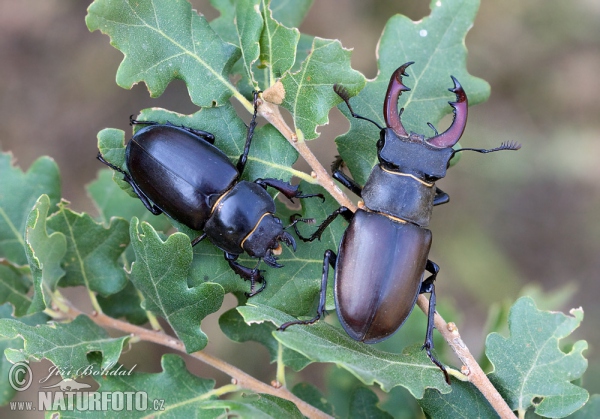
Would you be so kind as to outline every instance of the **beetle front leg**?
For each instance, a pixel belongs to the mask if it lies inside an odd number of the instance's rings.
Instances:
[[[100,152],[96,155],[98,160],[112,169],[122,174],[123,176],[123,180],[129,184],[132,188],[134,192],[142,202],[147,209],[154,215],[160,215],[163,211],[159,208],[151,203],[149,199],[145,195],[139,188],[133,180],[129,174],[120,168],[105,160]]]
[[[324,254],[323,267],[322,279],[320,293],[320,299],[317,311],[317,315],[313,318],[309,320],[296,320],[284,323],[277,330],[283,331],[289,326],[297,324],[307,325],[312,324],[319,320],[325,313],[325,309],[327,285],[328,279],[329,267],[335,268],[335,265],[337,257],[335,253],[331,250],[326,250]]]
[[[349,177],[341,171],[341,167],[344,163],[343,159],[338,155],[331,166],[332,177],[340,182],[344,186],[355,194],[360,197],[362,196],[362,187],[355,181]]]
[[[231,269],[242,278],[251,282],[250,293],[245,293],[248,298],[253,296],[263,291],[266,286],[266,282],[260,271],[258,267],[260,263],[260,258],[257,264],[253,269],[243,266],[236,262],[238,255],[228,254],[230,253],[224,253],[224,256],[228,263]],[[259,289],[255,291],[254,287],[257,281],[263,284]]]
[[[318,228],[311,236],[307,238],[301,235],[296,225],[296,216],[301,214],[294,214],[290,217],[290,221],[294,224],[292,224],[298,237],[305,242],[311,242],[315,240],[320,238],[325,229],[333,222],[338,215],[341,215],[349,222],[353,219],[354,213],[346,207],[342,206],[336,210],[325,219]]]
[[[270,178],[264,179],[257,179],[253,182],[259,185],[266,189],[266,187],[271,187],[277,190],[282,193],[285,197],[289,199],[293,202],[293,198],[303,198],[318,197],[325,201],[325,199],[323,195],[319,193],[315,194],[304,194],[299,190],[297,185],[293,185],[287,182],[278,179]]]
[[[262,92],[254,91],[253,94],[253,106],[254,110],[252,118],[250,123],[247,129],[247,136],[245,144],[243,153],[238,160],[236,167],[241,177],[245,167],[250,148],[251,143],[256,125],[257,125],[256,120],[258,109],[258,95]]]
[[[422,282],[421,288],[419,294],[430,293],[427,328],[426,337],[422,349],[425,349],[428,356],[433,363],[444,373],[445,380],[449,385],[450,383],[449,377],[445,367],[441,363],[441,362],[434,357],[431,351],[434,347],[433,338],[434,321],[436,302],[435,286],[434,282],[439,272],[439,266],[428,259],[425,267],[426,271],[432,274]]]
[[[449,195],[437,187],[436,188],[436,192],[433,203],[433,206],[435,206],[443,204],[448,203],[450,199]]]

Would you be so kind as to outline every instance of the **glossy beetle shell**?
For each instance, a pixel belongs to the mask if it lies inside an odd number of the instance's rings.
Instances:
[[[170,125],[150,125],[138,131],[128,143],[126,151],[126,159],[128,171],[135,182],[147,197],[159,208],[171,217],[195,230],[202,230],[214,204],[221,195],[232,186],[239,176],[238,171],[223,152],[213,145],[182,128]]]
[[[367,343],[375,343],[387,338],[401,327],[413,308],[421,286],[421,282],[431,244],[431,231],[412,224],[396,222],[385,216],[359,209],[355,214],[341,241],[335,268],[335,297],[338,316],[345,330],[353,339]]]

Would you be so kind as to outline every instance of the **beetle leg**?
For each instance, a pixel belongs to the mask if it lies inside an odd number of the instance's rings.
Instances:
[[[318,228],[311,236],[307,238],[301,235],[295,223],[296,219],[295,217],[301,214],[294,214],[290,217],[290,221],[294,224],[292,224],[298,237],[305,242],[311,242],[315,240],[320,238],[325,229],[333,222],[338,215],[342,215],[349,223],[352,219],[355,213],[343,206],[336,210],[325,219]]]
[[[449,195],[437,187],[436,188],[436,193],[434,198],[433,205],[435,206],[443,204],[448,203],[450,199]]]
[[[194,129],[186,126],[180,125],[175,125],[168,123],[169,124],[185,130],[198,137],[202,140],[206,141],[209,143],[214,145],[215,140],[215,136],[213,134],[206,131]]]
[[[208,236],[206,235],[208,234],[204,233],[203,234],[197,237],[193,240],[191,242],[192,247],[193,247],[203,240]]]
[[[258,96],[260,92],[254,91],[253,93],[254,97],[253,102],[253,106],[254,110],[253,115],[247,130],[247,135],[243,153],[240,157],[237,163],[236,167],[241,177],[245,167],[247,160],[251,143],[256,125],[257,125],[256,120],[258,109]]]
[[[299,190],[297,185],[291,185],[290,183],[277,179],[269,178],[264,179],[257,179],[253,182],[265,188],[269,186],[277,190],[293,202],[293,198],[302,198],[317,197],[321,198],[324,203],[325,199],[323,195],[319,193],[315,194],[304,194]]]
[[[147,209],[154,215],[160,215],[163,211],[159,208],[151,203],[150,201],[140,189],[128,173],[116,166],[105,160],[100,152],[96,155],[98,160],[112,169],[122,174],[123,176],[123,180],[129,184],[132,188],[135,193],[142,202]]]
[[[335,253],[331,250],[326,250],[324,254],[323,267],[322,279],[320,293],[320,298],[316,316],[314,318],[307,320],[296,320],[284,323],[277,330],[283,331],[288,327],[292,325],[299,324],[305,325],[312,324],[319,320],[325,314],[325,309],[327,285],[328,279],[329,267],[335,268],[335,265],[337,257]]]
[[[341,171],[341,167],[344,162],[340,156],[336,156],[336,158],[331,166],[332,177],[340,182],[344,186],[361,198],[362,192],[362,187],[351,178]]]
[[[168,125],[180,128],[185,130],[210,143],[210,144],[214,144],[215,138],[213,134],[206,131],[194,129],[183,125],[177,125],[170,123],[172,122],[167,121],[165,125]],[[161,125],[162,123],[154,121],[137,120],[133,118],[133,114],[130,117],[130,125]]]
[[[260,263],[260,258],[256,266],[252,269],[242,265],[236,262],[238,255],[234,255],[229,253],[224,253],[224,256],[228,263],[231,269],[242,278],[251,282],[250,293],[245,293],[248,298],[253,296],[263,291],[266,286],[266,282],[260,271],[258,267]],[[256,282],[261,282],[262,286],[256,291],[254,289]]]
[[[425,349],[428,356],[433,363],[444,373],[445,380],[449,385],[450,383],[449,377],[446,369],[440,361],[435,358],[431,351],[434,347],[433,338],[434,320],[436,301],[435,287],[434,282],[439,272],[439,266],[430,260],[427,260],[426,267],[425,266],[426,271],[432,274],[422,282],[421,288],[419,293],[430,293],[427,328],[426,337],[422,349]]]

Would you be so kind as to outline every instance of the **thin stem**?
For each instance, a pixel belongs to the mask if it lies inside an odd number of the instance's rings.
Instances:
[[[246,389],[259,393],[265,393],[291,401],[299,408],[302,414],[310,418],[332,418],[330,416],[300,399],[284,387],[279,388],[275,388],[258,380],[234,366],[220,359],[201,351],[197,351],[188,355],[232,377],[234,385]],[[104,328],[109,328],[120,331],[142,340],[155,343],[173,349],[182,353],[186,353],[184,344],[179,340],[160,331],[149,330],[123,321],[112,318],[102,313],[98,312],[89,317],[98,325]],[[72,319],[81,314],[85,314],[71,305],[65,315]]]
[[[279,384],[284,387],[286,386],[285,371],[285,365],[283,361],[283,345],[278,340],[278,349],[277,364],[276,379]]]
[[[447,323],[436,311],[434,319],[435,327],[442,335],[463,364],[462,371],[463,375],[479,390],[502,419],[514,419],[515,416],[511,409],[492,384],[471,353],[462,339],[455,324],[453,323]],[[418,298],[417,303],[420,309],[427,315],[428,313],[429,302],[425,296],[421,294]]]

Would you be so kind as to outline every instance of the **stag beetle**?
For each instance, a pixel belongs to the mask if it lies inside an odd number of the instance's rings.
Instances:
[[[100,152],[97,157],[101,162],[121,174],[147,209],[155,215],[163,213],[195,230],[204,230],[203,234],[192,241],[192,247],[208,237],[210,241],[224,252],[224,256],[232,270],[245,280],[251,280],[249,297],[261,292],[267,285],[258,267],[262,258],[271,267],[280,268],[276,256],[282,252],[280,241],[296,250],[295,240],[284,228],[280,220],[274,216],[275,203],[266,190],[268,186],[278,190],[289,199],[318,196],[324,199],[321,194],[303,195],[298,187],[277,179],[265,178],[250,182],[240,180],[245,167],[256,124],[259,92],[254,92],[254,112],[247,133],[244,150],[235,167],[224,153],[214,145],[215,137],[211,133],[182,126],[130,119],[131,125],[146,125],[129,140],[126,149],[126,171],[106,161]],[[244,252],[259,260],[254,268],[245,267],[235,261]],[[255,282],[263,283],[259,289],[254,290]]]
[[[486,153],[502,150],[517,150],[521,146],[516,143],[504,143],[496,149],[453,149],[464,131],[467,118],[467,97],[459,82],[453,76],[454,87],[448,90],[456,94],[457,102],[449,102],[453,109],[454,117],[452,124],[445,132],[429,138],[405,130],[400,119],[403,109],[398,110],[398,99],[402,92],[411,90],[401,82],[407,68],[413,61],[401,66],[392,74],[383,107],[385,128],[372,121],[353,112],[346,89],[334,84],[334,90],[344,101],[353,117],[369,121],[380,129],[380,137],[377,143],[378,162],[363,188],[340,170],[343,162],[339,157],[332,165],[333,177],[362,199],[364,204],[354,213],[344,206],[329,215],[310,237],[303,237],[294,223],[294,228],[300,239],[307,242],[320,238],[325,228],[340,214],[350,223],[341,240],[337,255],[331,250],[325,250],[319,307],[316,316],[309,320],[298,320],[285,323],[278,329],[283,330],[294,324],[311,324],[323,317],[329,266],[335,270],[334,291],[337,314],[344,329],[353,339],[367,343],[376,343],[388,338],[400,328],[411,312],[420,293],[430,293],[428,322],[425,341],[423,346],[432,362],[441,369],[448,384],[449,380],[446,368],[432,355],[434,319],[436,298],[434,282],[439,272],[439,266],[428,259],[432,236],[428,226],[433,206],[449,202],[449,196],[435,185],[436,181],[444,177],[451,158],[458,152],[468,150]],[[431,274],[423,280],[425,271]]]

